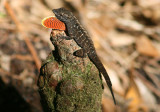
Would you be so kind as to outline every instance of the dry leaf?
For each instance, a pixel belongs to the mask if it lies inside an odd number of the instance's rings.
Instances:
[[[147,108],[143,103],[142,99],[136,84],[132,76],[130,78],[130,85],[127,91],[126,90],[125,99],[129,101],[129,103],[127,105],[127,112],[140,112],[138,111],[142,110],[142,112],[147,112]]]
[[[139,91],[141,94],[143,101],[145,102],[146,106],[150,108],[154,108],[155,106],[156,100],[153,94],[152,93],[142,81],[138,78],[137,79],[136,77],[135,82],[138,86]]]
[[[160,0],[138,0],[137,2],[139,3],[137,4],[145,8],[157,5],[158,4],[160,4]]]
[[[148,38],[144,36],[142,36],[137,40],[136,45],[136,47],[140,54],[141,54],[148,56],[155,57],[159,56],[158,50],[156,49]]]
[[[102,106],[103,110],[102,108],[103,112],[115,112],[115,107],[113,103],[112,99],[107,98],[103,96],[102,101]]]
[[[115,47],[121,47],[128,46],[134,43],[135,42],[135,38],[133,36],[126,34],[124,34],[113,31],[114,32],[112,32],[108,34],[108,39],[109,37],[112,46]]]

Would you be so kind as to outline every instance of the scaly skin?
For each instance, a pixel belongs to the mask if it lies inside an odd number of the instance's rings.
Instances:
[[[98,56],[97,55],[93,42],[87,32],[81,25],[76,17],[69,11],[63,8],[58,8],[60,9],[53,9],[53,11],[56,17],[57,18],[61,21],[65,23],[67,31],[65,32],[69,35],[64,39],[74,39],[75,41],[82,49],[75,51],[74,54],[76,56],[84,58],[87,54],[89,58],[95,65],[100,72],[101,73],[102,73],[105,79],[110,90],[115,104],[116,104],[116,102],[112,89],[112,84],[111,82],[108,74],[100,60]]]

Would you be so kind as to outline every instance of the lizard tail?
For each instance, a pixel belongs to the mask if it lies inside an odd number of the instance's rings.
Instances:
[[[116,102],[112,88],[112,84],[110,80],[109,76],[106,70],[101,62],[96,54],[93,55],[95,56],[89,55],[88,55],[91,61],[93,62],[100,72],[101,73],[102,73],[108,86],[114,101],[115,106],[116,104]]]
[[[108,86],[109,88],[114,101],[115,106],[116,105],[116,101],[114,95],[112,88],[112,86]]]
[[[112,84],[109,77],[108,73],[105,71],[107,70],[101,72],[100,70],[101,74],[102,73],[105,79],[111,93],[112,97],[114,101],[115,106],[116,105],[116,101],[114,95],[112,87]]]

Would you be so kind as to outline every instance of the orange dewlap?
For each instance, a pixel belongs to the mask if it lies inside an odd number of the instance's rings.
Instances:
[[[47,28],[57,29],[60,30],[65,31],[65,24],[59,20],[55,17],[47,17],[42,20],[42,25]]]

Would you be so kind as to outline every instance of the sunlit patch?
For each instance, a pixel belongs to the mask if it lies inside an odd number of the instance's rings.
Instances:
[[[41,23],[44,27],[49,28],[61,30],[63,30],[64,32],[65,28],[65,24],[59,20],[55,17],[53,16],[49,16],[51,17],[47,17],[43,19]]]

